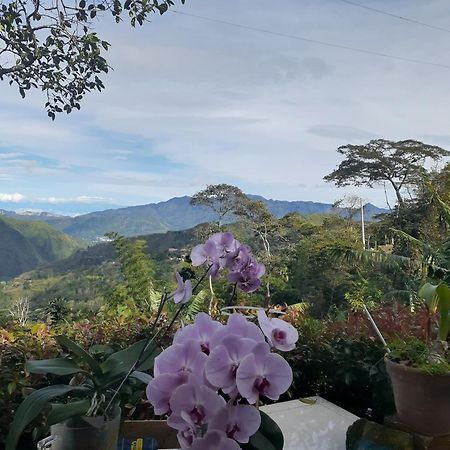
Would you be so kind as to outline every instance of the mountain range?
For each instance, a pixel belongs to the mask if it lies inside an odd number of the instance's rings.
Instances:
[[[76,238],[91,242],[101,241],[105,233],[114,231],[125,236],[133,236],[189,229],[201,223],[217,220],[215,213],[209,208],[201,206],[194,206],[190,204],[191,196],[173,198],[164,202],[99,211],[81,215],[75,217],[55,215],[47,213],[18,213],[11,211],[0,210],[1,215],[23,221],[41,221],[46,223],[56,230],[61,231]],[[331,204],[306,201],[286,201],[266,199],[259,196],[250,196],[251,198],[263,201],[271,213],[278,218],[293,212],[303,215],[330,213],[333,207]],[[387,211],[367,203],[364,207],[365,218],[370,221],[376,215]]]

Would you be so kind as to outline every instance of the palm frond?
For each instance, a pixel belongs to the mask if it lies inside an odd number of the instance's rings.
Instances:
[[[356,262],[370,265],[377,264],[390,269],[399,269],[412,263],[411,258],[398,255],[385,253],[385,252],[369,250],[357,250],[350,248],[334,247],[329,250],[329,254],[333,259],[346,261],[347,262]]]

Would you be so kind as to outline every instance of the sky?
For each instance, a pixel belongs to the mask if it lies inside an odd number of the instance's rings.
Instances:
[[[322,179],[342,161],[336,148],[347,143],[365,143],[376,137],[397,140],[411,138],[450,148],[450,127],[448,117],[450,102],[450,68],[424,65],[321,45],[276,35],[280,33],[450,66],[450,32],[436,30],[356,7],[341,0],[285,0],[278,2],[263,0],[187,0],[184,6],[176,0],[175,11],[271,31],[276,34],[264,33],[173,12],[153,17],[152,21],[135,30],[126,24],[115,25],[109,18],[98,23],[99,35],[112,44],[106,56],[114,70],[103,78],[106,91],[87,95],[80,112],[58,116],[54,122],[47,118],[41,94],[35,92],[23,99],[7,82],[0,82],[0,208],[18,210],[33,209],[69,214],[163,201],[175,196],[191,195],[210,184],[225,183],[239,186],[244,192],[282,200],[307,200],[331,203],[347,194],[355,194],[381,207],[386,206],[384,189],[357,188],[338,189]],[[450,8],[447,0],[358,0],[365,5],[450,29]]]

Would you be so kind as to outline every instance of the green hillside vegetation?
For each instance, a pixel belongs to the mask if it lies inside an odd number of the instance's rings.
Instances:
[[[8,218],[0,217],[0,279],[5,280],[34,269],[39,265],[51,262],[68,257],[75,251],[84,245],[75,239],[61,232],[57,231],[47,224],[42,222],[26,222]]]
[[[6,308],[12,302],[21,297],[29,297],[33,309],[40,308],[55,298],[64,298],[77,310],[88,308],[92,310],[101,305],[121,281],[122,277],[114,248],[110,241],[80,249],[67,258],[43,265],[4,284],[0,294],[0,308]],[[130,238],[130,242],[144,241],[144,249],[155,265],[155,284],[160,287],[171,285],[174,271],[181,266],[193,247],[210,233],[210,225],[202,224],[189,230],[173,231]],[[296,227],[309,234],[310,230],[321,230],[323,223],[327,216],[317,214],[309,216],[301,216],[297,214],[291,214],[280,220],[280,226],[285,223],[295,231]],[[227,224],[227,229],[231,231],[244,242],[249,242],[257,251],[260,245],[246,225],[242,223]]]

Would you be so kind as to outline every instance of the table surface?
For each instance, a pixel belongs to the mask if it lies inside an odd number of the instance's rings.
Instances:
[[[314,397],[304,401],[296,400],[284,402],[262,407],[261,409],[271,416],[277,423],[283,431],[285,442],[284,450],[346,450],[346,432],[349,426],[356,421],[358,417],[320,397]]]
[[[320,397],[312,397],[303,401],[299,400],[294,400],[261,407],[261,409],[273,418],[283,431],[285,442],[284,450],[346,450],[346,432],[349,426],[356,421],[358,417]]]

